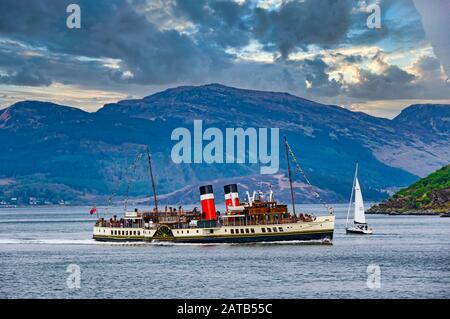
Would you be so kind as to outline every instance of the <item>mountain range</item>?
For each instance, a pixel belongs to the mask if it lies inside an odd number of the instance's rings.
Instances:
[[[315,202],[315,191],[327,202],[346,201],[350,193],[355,163],[359,161],[362,189],[367,200],[385,199],[390,193],[413,182],[450,162],[450,105],[410,105],[393,119],[377,118],[361,112],[353,112],[343,107],[321,104],[285,93],[246,90],[214,84],[200,86],[186,86],[170,89],[139,99],[126,100],[106,105],[96,112],[90,113],[72,107],[37,101],[22,101],[0,111],[0,201],[16,198],[19,203],[27,203],[30,197],[85,203],[106,202],[112,193],[117,199],[127,194],[131,197],[145,199],[150,193],[147,164],[144,157],[133,166],[137,155],[147,144],[151,149],[158,193],[163,203],[198,203],[198,184],[213,183],[217,197],[223,196],[222,184],[232,181],[239,183],[241,191],[264,187],[261,183],[271,184],[279,199],[286,201],[289,197],[285,158],[281,157],[281,169],[276,175],[259,175],[259,166],[254,164],[174,164],[169,153],[176,142],[171,140],[171,132],[178,127],[192,128],[194,119],[203,120],[204,129],[214,127],[224,130],[229,127],[280,128],[280,135],[286,135],[300,164],[314,186],[307,185],[300,175],[294,170],[295,188],[297,202]]]

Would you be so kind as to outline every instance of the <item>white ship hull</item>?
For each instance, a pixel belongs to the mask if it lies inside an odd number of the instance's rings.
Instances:
[[[234,243],[257,242],[270,242],[300,240],[317,240],[326,243],[330,243],[333,238],[335,215],[317,217],[314,221],[306,222],[302,221],[294,223],[263,225],[233,226],[226,226],[207,228],[194,228],[172,229],[169,226],[162,224],[149,229],[124,228],[94,227],[93,238],[100,241],[164,241],[186,243]]]

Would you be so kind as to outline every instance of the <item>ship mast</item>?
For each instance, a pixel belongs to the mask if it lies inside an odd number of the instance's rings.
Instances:
[[[149,168],[149,172],[151,179],[151,183],[153,195],[154,199],[155,211],[158,212],[158,206],[157,195],[156,193],[154,180],[153,171],[152,167],[151,156],[148,146],[146,147],[148,162]]]
[[[289,181],[290,185],[290,189],[292,205],[293,213],[295,217],[296,215],[295,210],[295,206],[293,189],[292,180],[292,176],[289,158],[288,145],[287,141],[286,136],[284,136],[284,140],[286,157],[288,172]]]

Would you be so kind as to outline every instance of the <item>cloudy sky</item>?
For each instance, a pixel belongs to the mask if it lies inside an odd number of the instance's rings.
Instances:
[[[0,0],[0,109],[23,99],[45,100],[93,111],[105,103],[132,97],[142,97],[169,87],[218,83],[237,87],[288,92],[320,102],[337,105],[383,117],[393,117],[403,108],[413,103],[450,103],[449,61],[450,49],[448,31],[450,8],[450,0],[395,0],[387,1],[319,0],[97,0],[77,1],[73,0]],[[71,2],[81,6],[81,29],[68,29],[66,8]],[[377,2],[381,9],[381,29],[367,28],[367,6]]]

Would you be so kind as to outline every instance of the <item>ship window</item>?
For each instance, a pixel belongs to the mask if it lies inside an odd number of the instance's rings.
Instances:
[[[276,232],[277,232],[277,228],[275,227],[273,227],[273,231]]]
[[[279,227],[279,231],[282,232],[284,231],[282,227]]]
[[[211,234],[215,232],[214,231],[213,229],[210,229],[210,232]]]
[[[189,234],[189,230],[187,230],[187,234]]]
[[[248,228],[244,230],[247,232],[245,233],[249,233],[250,232]]]
[[[236,234],[239,234],[239,229],[237,229],[235,230]]]
[[[244,229],[240,229],[241,234],[245,233],[244,232]]]
[[[127,230],[126,233],[127,237],[129,233]]]
[[[137,235],[140,236],[140,231],[139,232],[138,230]]]
[[[266,231],[266,230],[267,229],[263,228],[261,229],[264,234]]]
[[[270,232],[268,233],[272,232],[271,228],[267,228],[267,232]]]
[[[251,233],[255,233],[255,231],[252,227],[251,229]]]
[[[198,229],[196,232],[199,233]]]
[[[229,230],[231,231],[231,234],[234,234],[234,229]]]

